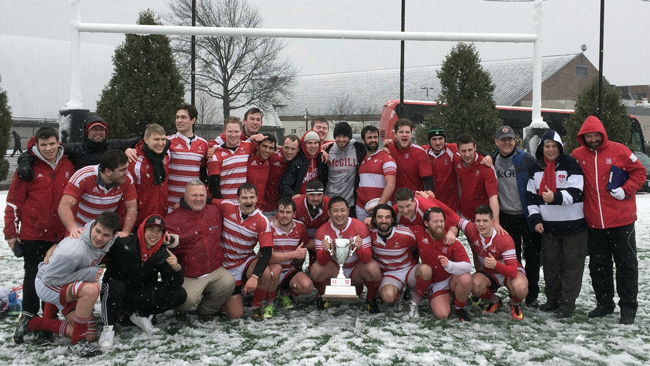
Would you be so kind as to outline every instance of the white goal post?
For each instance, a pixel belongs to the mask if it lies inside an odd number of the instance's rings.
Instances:
[[[62,110],[82,109],[81,84],[80,32],[101,33],[115,33],[148,35],[153,34],[170,35],[219,36],[246,37],[290,38],[343,39],[368,40],[441,41],[494,42],[521,43],[534,43],[533,60],[532,116],[531,127],[549,128],[541,116],[541,85],[542,81],[541,52],[543,9],[541,0],[535,0],[533,5],[534,25],[534,34],[482,33],[405,32],[387,31],[316,30],[308,29],[235,28],[176,26],[136,25],[92,23],[81,23],[80,0],[70,0],[71,4],[71,97]]]

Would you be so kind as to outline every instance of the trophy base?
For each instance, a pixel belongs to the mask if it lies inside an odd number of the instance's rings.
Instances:
[[[356,292],[356,287],[350,285],[351,283],[350,279],[345,279],[331,278],[331,286],[326,286],[325,294],[321,298],[328,300],[355,300],[360,299]]]

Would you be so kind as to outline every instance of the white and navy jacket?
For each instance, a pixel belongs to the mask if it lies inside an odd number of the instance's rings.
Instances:
[[[526,195],[530,222],[534,226],[539,223],[543,223],[545,233],[560,235],[576,233],[587,229],[583,206],[583,188],[584,182],[582,168],[576,159],[564,153],[562,141],[559,135],[554,130],[548,130],[543,134],[536,152],[537,163],[531,168]],[[544,161],[543,152],[544,142],[549,140],[555,141],[560,144],[560,154],[555,161],[556,185],[556,191],[554,195],[554,200],[550,203],[546,203],[538,193],[546,165]]]

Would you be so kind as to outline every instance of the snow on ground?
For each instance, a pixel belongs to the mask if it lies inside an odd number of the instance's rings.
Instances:
[[[222,319],[216,322],[201,323],[193,316],[188,324],[177,323],[172,317],[159,316],[160,333],[149,337],[135,327],[116,327],[116,345],[112,351],[82,362],[95,365],[324,365],[639,365],[650,364],[650,282],[650,195],[638,195],[637,239],[639,263],[639,308],[635,324],[631,326],[618,325],[619,313],[600,319],[589,319],[586,313],[596,305],[587,268],[582,289],[573,318],[559,320],[552,314],[524,308],[525,319],[520,322],[513,321],[505,307],[492,316],[482,316],[478,307],[469,310],[472,322],[461,323],[454,317],[447,320],[435,320],[424,302],[420,308],[421,318],[409,321],[405,313],[383,305],[381,315],[368,315],[361,303],[345,304],[322,311],[315,310],[313,295],[297,300],[296,308],[290,311],[277,309],[273,319],[258,324],[247,318],[234,321]],[[13,344],[12,337],[15,326],[15,318],[0,319],[0,364],[15,365],[68,365],[77,360],[66,351],[70,340],[58,338],[54,345],[40,346],[34,344],[30,336],[23,345]],[[22,259],[14,258],[3,237],[0,241],[0,286],[21,284],[22,279]],[[6,192],[0,192],[0,208],[5,206]],[[95,310],[96,317],[101,310],[98,303]],[[540,304],[546,300],[540,294]]]

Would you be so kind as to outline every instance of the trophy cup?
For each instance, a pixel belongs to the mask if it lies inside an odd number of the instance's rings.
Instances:
[[[331,256],[335,259],[339,266],[339,272],[337,278],[331,278],[331,285],[327,286],[323,298],[326,299],[358,299],[356,288],[352,286],[350,278],[346,278],[344,272],[343,267],[348,258],[355,252],[356,248],[353,244],[355,239],[335,239],[333,241],[327,236],[323,239],[327,239],[331,242],[329,250]]]

